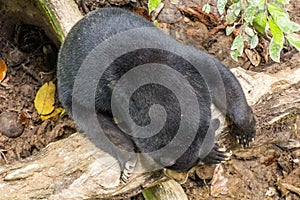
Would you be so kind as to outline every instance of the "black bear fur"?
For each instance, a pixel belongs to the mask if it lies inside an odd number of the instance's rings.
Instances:
[[[141,138],[128,136],[125,130],[118,128],[111,110],[111,98],[114,85],[129,70],[141,64],[154,62],[168,65],[185,76],[195,90],[199,104],[200,111],[205,114],[200,116],[200,120],[198,130],[190,146],[180,157],[173,160],[171,155],[153,155],[153,159],[160,164],[176,171],[185,171],[203,161],[207,164],[214,164],[226,160],[227,156],[226,152],[221,152],[214,146],[215,140],[214,132],[219,126],[218,120],[212,119],[210,108],[212,103],[226,115],[233,122],[232,133],[243,146],[247,146],[255,135],[255,121],[253,113],[247,102],[239,82],[226,66],[216,59],[199,50],[192,47],[187,47],[191,53],[198,56],[192,59],[199,60],[204,63],[212,63],[204,67],[209,69],[213,64],[217,69],[223,81],[223,86],[216,85],[211,88],[206,84],[204,78],[194,69],[192,65],[178,56],[166,50],[146,48],[142,50],[131,51],[127,54],[116,59],[103,74],[97,85],[97,93],[95,97],[95,108],[98,120],[107,137],[117,146],[126,151],[139,152],[151,152],[167,145],[176,135],[181,115],[180,107],[176,97],[168,88],[155,84],[150,84],[140,87],[130,98],[130,113],[134,122],[141,126],[146,126],[151,120],[148,113],[150,108],[153,104],[159,104],[163,106],[167,114],[167,119],[164,128],[157,134],[148,138]],[[72,116],[72,106],[76,104],[83,109],[82,118],[77,123],[84,132],[97,131],[95,126],[89,124],[89,116],[88,111],[94,108],[85,108],[84,96],[80,99],[74,99],[73,88],[75,79],[82,64],[87,56],[97,45],[115,35],[128,30],[143,27],[155,28],[153,24],[140,16],[119,8],[103,8],[88,14],[73,27],[68,34],[60,49],[58,60],[58,73],[57,71],[59,97],[67,111]],[[119,159],[123,169],[125,164],[120,155],[113,150],[108,150],[104,149]],[[172,39],[157,29],[155,37],[165,38],[167,42]],[[219,90],[225,86],[226,102],[219,98]],[[179,48],[186,46],[174,40],[171,44]],[[203,144],[204,138],[207,132],[212,136]],[[174,153],[181,148],[181,143],[174,147]],[[117,119],[121,124],[123,119]],[[191,116],[190,121],[194,121]]]

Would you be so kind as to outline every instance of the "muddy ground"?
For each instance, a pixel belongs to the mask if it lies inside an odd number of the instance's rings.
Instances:
[[[67,137],[76,131],[76,127],[72,120],[66,115],[53,118],[45,121],[41,120],[34,106],[34,98],[39,88],[48,81],[56,81],[55,61],[58,47],[54,45],[40,28],[20,23],[12,24],[0,17],[0,49],[1,57],[8,67],[6,78],[0,84],[0,164],[2,165],[16,161],[35,154],[42,148],[51,142]],[[202,168],[198,168],[190,176],[187,182],[182,185],[190,199],[300,199],[298,188],[290,188],[300,186],[300,173],[299,162],[300,150],[290,145],[281,145],[281,138],[299,140],[300,122],[299,113],[297,109],[274,126],[268,126],[266,117],[263,113],[264,107],[253,107],[258,122],[257,139],[248,149],[242,149],[234,145],[223,142],[234,151],[231,160],[223,165],[225,176],[228,180],[226,193],[215,197],[211,197],[209,185],[212,175],[208,173],[204,174]],[[288,49],[283,52],[281,64],[275,63],[264,57],[264,51],[263,47],[257,51],[262,61],[259,66],[254,66],[245,54],[237,63],[230,58],[230,49],[232,38],[225,36],[224,28],[212,33],[215,28],[222,23],[222,19],[200,19],[181,10],[188,7],[202,8],[205,1],[164,1],[165,5],[158,16],[159,27],[165,32],[183,43],[191,45],[206,51],[220,60],[231,68],[240,66],[248,70],[273,73],[288,68],[299,68],[299,53],[293,49]],[[127,1],[115,0],[109,1],[77,0],[80,9],[84,14],[99,7],[108,6],[120,6],[142,15],[147,18],[152,18],[147,14],[146,1]],[[295,0],[290,2],[288,9],[291,17],[295,22],[300,23],[300,5]],[[144,199],[141,195],[131,199]],[[61,105],[56,96],[56,105]]]

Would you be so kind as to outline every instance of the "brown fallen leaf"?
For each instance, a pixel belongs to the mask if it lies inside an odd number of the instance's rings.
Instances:
[[[170,178],[174,180],[180,184],[184,184],[187,180],[188,179],[189,171],[187,172],[177,172],[169,169],[165,169],[164,172],[165,175]]]
[[[0,82],[3,81],[6,75],[7,71],[7,66],[4,60],[0,58]]]
[[[215,197],[219,195],[220,194],[227,194],[228,190],[227,185],[228,180],[224,175],[224,170],[220,163],[215,167],[213,178],[211,181],[211,195]]]
[[[28,127],[29,123],[29,122],[31,118],[30,114],[26,111],[28,110],[23,110],[19,113],[18,118],[18,123],[19,123],[25,126],[26,127]]]
[[[258,52],[254,49],[245,49],[245,51],[244,51],[246,55],[252,64],[256,67],[261,63],[261,57]]]
[[[135,13],[147,19],[148,20],[152,19],[151,18],[151,16],[149,14],[147,9],[145,8],[141,8],[141,7],[133,11]]]
[[[192,6],[194,7],[179,8],[179,9],[184,15],[191,16],[207,26],[208,27],[214,27],[220,24],[220,23],[217,16],[216,16],[212,13],[206,13],[206,12],[202,10],[203,9],[198,7]]]
[[[38,90],[34,102],[35,107],[40,115],[47,115],[53,112],[55,108],[54,106],[55,100],[55,92],[56,88],[53,82],[51,81],[46,83]]]

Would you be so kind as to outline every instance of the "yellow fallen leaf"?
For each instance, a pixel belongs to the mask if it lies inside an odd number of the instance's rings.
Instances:
[[[7,66],[4,60],[0,58],[0,83],[3,79],[4,80],[5,77],[7,72]]]
[[[66,112],[66,110],[64,108],[60,114],[60,116],[63,116]]]
[[[35,98],[34,102],[35,108],[36,108],[38,113],[42,115],[47,115],[54,111],[55,94],[55,90],[56,88],[53,82],[51,81],[49,82],[44,84],[38,91]]]
[[[63,112],[64,112],[65,109],[61,108],[55,108],[55,109],[51,114],[47,115],[41,115],[40,118],[43,122],[44,121],[47,119],[51,119],[50,118],[58,116]]]

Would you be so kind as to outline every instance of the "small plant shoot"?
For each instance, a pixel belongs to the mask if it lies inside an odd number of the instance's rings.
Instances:
[[[269,54],[272,60],[276,62],[280,62],[280,53],[285,46],[290,45],[294,47],[299,51],[300,49],[300,35],[295,33],[300,30],[300,25],[290,20],[289,15],[285,8],[289,1],[289,0],[246,0],[217,0],[217,9],[220,15],[225,15],[226,22],[227,24],[226,31],[226,35],[230,35],[237,29],[231,49],[232,50],[231,55],[234,60],[236,60],[242,55],[244,48],[253,49],[259,44],[259,35],[263,35],[269,42]],[[205,11],[211,10],[206,7],[207,3],[202,9]],[[244,47],[244,42],[249,45],[245,46]]]
[[[149,13],[150,13],[157,8],[158,8],[159,4],[160,6],[161,0],[148,0],[148,9]]]

